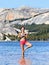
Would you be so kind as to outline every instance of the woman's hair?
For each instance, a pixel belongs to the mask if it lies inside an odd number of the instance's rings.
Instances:
[[[24,26],[21,26],[21,30],[22,28],[26,29],[25,28]]]

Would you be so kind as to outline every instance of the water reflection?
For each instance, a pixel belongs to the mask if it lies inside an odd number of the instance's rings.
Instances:
[[[30,59],[23,58],[19,60],[19,65],[32,65],[32,63]]]

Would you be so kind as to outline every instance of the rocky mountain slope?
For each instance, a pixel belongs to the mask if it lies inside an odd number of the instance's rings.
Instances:
[[[2,9],[0,12],[0,20],[5,21],[5,19],[7,24],[7,20],[15,23],[22,24],[27,24],[25,23],[30,24],[34,23],[39,24],[43,24],[41,23],[49,24],[49,9],[48,8],[46,9],[40,8],[42,9],[38,8],[34,8],[24,7],[20,7],[22,8],[19,8],[15,9],[17,8],[6,9]]]
[[[44,24],[42,23],[47,24],[49,24],[49,9],[47,8],[48,9],[38,8],[34,8],[26,7],[23,7],[19,8],[13,8],[9,9],[5,8],[0,8],[0,33],[13,34],[17,35],[17,32],[15,32],[20,30],[18,29],[15,30],[14,26],[13,28],[14,24],[21,24],[19,25],[29,24],[30,25],[34,23],[37,24]],[[11,31],[12,31],[12,32],[11,33]]]

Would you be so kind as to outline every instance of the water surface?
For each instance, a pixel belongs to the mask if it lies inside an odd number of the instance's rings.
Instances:
[[[28,60],[29,58],[29,62],[30,60],[32,64],[30,65],[49,65],[49,42],[47,41],[30,41],[31,44],[33,44],[33,47],[26,50],[25,53],[25,59],[27,59]],[[20,45],[18,41],[14,41],[12,42],[0,42],[0,65],[20,65],[18,61],[21,59],[21,50]]]

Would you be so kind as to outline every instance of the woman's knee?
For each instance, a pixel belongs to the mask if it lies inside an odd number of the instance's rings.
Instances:
[[[31,47],[32,47],[32,44],[28,45]]]
[[[26,44],[27,46],[32,47],[32,44],[28,42]]]
[[[30,43],[27,45],[30,47],[32,47],[32,44]]]

